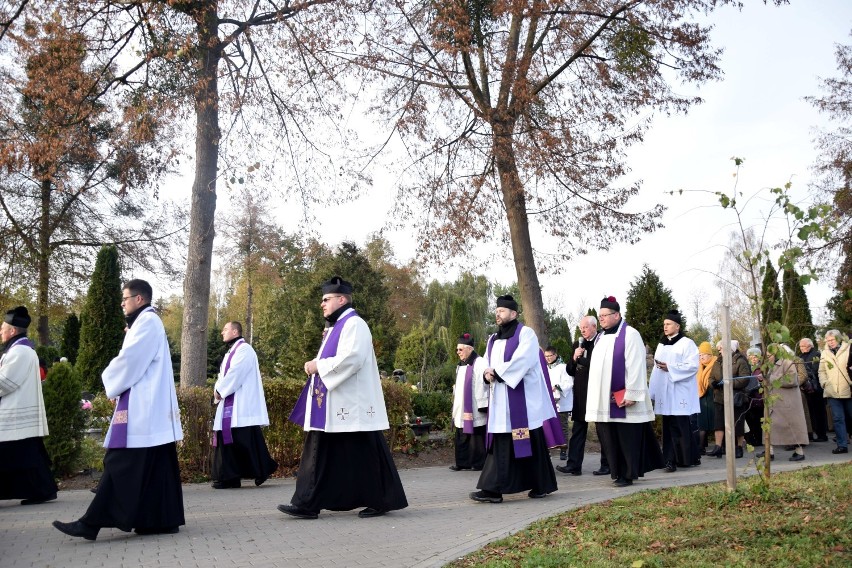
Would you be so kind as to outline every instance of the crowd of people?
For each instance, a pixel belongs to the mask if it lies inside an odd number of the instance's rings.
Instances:
[[[724,452],[726,404],[733,405],[737,459],[743,455],[745,442],[760,445],[765,386],[773,388],[770,460],[776,446],[788,448],[792,462],[804,460],[808,443],[828,441],[828,408],[837,444],[833,454],[848,453],[847,425],[852,418],[849,344],[837,330],[826,331],[822,353],[808,337],[799,341],[800,358],[783,344],[750,349],[744,355],[737,344],[697,345],[682,332],[682,315],[674,309],[665,314],[661,339],[651,358],[640,333],[623,318],[618,301],[610,295],[601,300],[597,319],[587,315],[578,322],[580,335],[564,362],[552,345],[542,350],[534,330],[518,321],[519,306],[510,294],[496,298],[496,333],[487,338],[485,353],[477,354],[473,335],[462,333],[457,344],[458,365],[452,404],[455,450],[452,471],[478,470],[479,479],[469,499],[480,503],[501,504],[504,495],[526,491],[529,498],[540,499],[557,490],[557,472],[581,476],[589,425],[593,422],[601,445],[601,463],[594,475],[609,475],[615,487],[628,487],[650,470],[700,466],[702,455],[721,457]],[[326,322],[317,356],[303,364],[307,382],[289,418],[306,432],[295,490],[288,503],[277,506],[282,513],[300,519],[317,519],[322,510],[345,511],[360,509],[357,516],[370,519],[408,506],[407,498],[383,433],[389,423],[369,326],[352,306],[353,285],[337,276],[322,284],[320,307]],[[53,523],[59,532],[94,541],[102,527],[143,534],[175,534],[185,522],[176,445],[183,437],[168,344],[162,322],[151,304],[154,290],[142,279],[124,284],[121,304],[127,324],[122,348],[101,375],[107,397],[115,401],[115,411],[105,438],[104,472],[87,511],[75,521]],[[48,433],[37,355],[26,333],[31,319],[25,306],[7,311],[0,332],[0,499],[21,499],[26,506],[58,498],[43,439]],[[212,487],[217,490],[238,489],[245,478],[261,486],[278,467],[268,451],[262,429],[269,421],[257,357],[238,322],[227,322],[221,336],[228,348],[211,396],[216,409],[211,439],[213,444]],[[731,353],[733,398],[724,396],[723,351]],[[550,451],[556,447],[565,465],[552,466]],[[654,430],[660,416],[661,437]]]

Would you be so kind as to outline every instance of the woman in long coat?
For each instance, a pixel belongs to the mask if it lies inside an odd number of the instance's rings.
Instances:
[[[809,439],[802,400],[799,388],[804,382],[807,376],[803,366],[796,364],[795,359],[777,359],[771,352],[767,356],[768,360],[774,363],[769,379],[773,394],[780,395],[771,405],[770,414],[771,421],[770,438],[773,445],[783,445],[796,446],[794,453],[790,456],[789,461],[801,461],[805,459],[803,447],[809,443]],[[793,355],[791,349],[784,344],[779,347]]]

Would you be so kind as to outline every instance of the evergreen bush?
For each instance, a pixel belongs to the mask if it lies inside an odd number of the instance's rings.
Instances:
[[[49,372],[42,386],[49,431],[49,435],[45,439],[45,445],[51,460],[54,476],[65,476],[74,472],[85,427],[85,414],[81,408],[80,399],[82,385],[79,375],[69,363],[57,363]]]
[[[452,405],[453,399],[451,394],[447,392],[435,391],[415,393],[412,399],[413,411],[415,416],[425,417],[432,421],[438,429],[444,430],[450,427],[452,422]]]
[[[92,392],[103,391],[101,375],[109,363],[120,351],[124,336],[125,321],[121,306],[122,292],[117,248],[113,246],[104,246],[99,252],[81,316],[80,344],[76,369],[79,373],[84,386]]]
[[[81,324],[79,318],[73,313],[66,318],[64,325],[60,352],[62,356],[66,357],[72,365],[76,363],[79,350]]]

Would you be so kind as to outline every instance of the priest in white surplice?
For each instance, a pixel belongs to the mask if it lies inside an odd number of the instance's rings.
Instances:
[[[132,280],[123,285],[122,302],[127,328],[121,350],[101,374],[107,398],[119,399],[104,444],[107,449],[104,459],[104,470],[95,496],[84,516],[72,523],[53,522],[56,528],[69,535],[94,540],[101,528],[116,527],[123,531],[135,530],[138,534],[174,534],[185,524],[181,484],[176,445],[183,437],[168,342],[162,322],[151,306],[153,288],[143,280]]]
[[[654,357],[654,366],[650,379],[649,390],[656,414],[662,416],[663,455],[666,472],[675,472],[678,466],[689,467],[700,463],[697,445],[695,444],[690,423],[690,416],[700,412],[697,382],[698,360],[699,353],[696,345],[692,340],[681,333],[682,315],[676,310],[670,310],[663,320],[664,335],[657,347]]]
[[[222,338],[229,348],[223,359],[214,389],[214,397],[217,407],[213,428],[215,439],[212,471],[213,487],[217,489],[238,488],[241,484],[241,478],[254,479],[255,485],[260,485],[279,467],[270,455],[261,428],[269,424],[266,402],[256,353],[251,345],[242,337],[242,325],[234,320],[225,324],[222,331]]]
[[[58,489],[51,470],[51,464],[43,439],[49,433],[40,377],[38,356],[33,343],[27,338],[27,329],[32,321],[26,307],[19,306],[7,312],[0,326],[0,431],[0,500],[13,499],[22,499],[21,505],[35,505],[56,499]]]
[[[460,360],[456,372],[456,380],[453,390],[452,418],[455,429],[454,445],[455,449],[455,462],[449,469],[456,471],[469,469],[477,471],[482,469],[485,459],[485,441],[489,390],[483,376],[486,366],[485,360],[477,354],[473,347],[474,341],[471,334],[465,332],[458,340],[456,352]]]
[[[321,309],[327,324],[318,356],[304,365],[308,381],[289,419],[305,428],[306,436],[294,494],[290,504],[279,505],[278,509],[285,514],[304,519],[316,519],[321,509],[341,511],[364,507],[358,514],[361,518],[375,517],[407,506],[407,500],[387,443],[382,431],[390,428],[370,330],[366,323],[352,307],[353,285],[336,276],[322,285]]]
[[[535,331],[517,321],[519,307],[511,295],[497,297],[495,320],[499,329],[489,340],[485,355],[487,366],[484,377],[490,384],[490,393],[487,432],[487,457],[476,488],[480,490],[469,494],[470,498],[478,502],[501,503],[503,494],[529,490],[528,497],[541,498],[557,490],[556,476],[550,459],[545,427],[554,428],[563,444],[554,403],[543,369],[546,365]]]
[[[662,454],[653,431],[654,414],[649,395],[646,376],[646,349],[640,333],[621,318],[620,306],[613,296],[602,299],[598,314],[603,332],[598,334],[590,363],[586,415],[586,422],[594,422],[609,463],[610,473],[616,487],[629,486],[646,472],[663,467]]]

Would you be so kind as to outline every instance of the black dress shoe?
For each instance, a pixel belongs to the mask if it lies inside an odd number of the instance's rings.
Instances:
[[[743,452],[743,448],[739,446],[737,446],[735,452],[735,458],[742,458],[744,454]]]
[[[625,487],[633,485],[633,481],[629,479],[619,478],[613,482],[613,486],[618,487]]]
[[[501,503],[503,500],[502,495],[484,491],[480,489],[480,491],[470,493],[469,496],[472,500],[479,502],[496,503]]]
[[[609,475],[611,472],[609,468],[601,468],[597,470],[595,470],[591,473],[596,476]]]
[[[454,464],[454,465],[449,466],[449,469],[452,471],[461,471],[463,468],[460,467]]]
[[[543,498],[547,496],[547,493],[538,493],[534,491],[536,490],[530,490],[528,493],[528,497],[534,499],[538,499]]]
[[[261,486],[268,478],[268,476],[265,476],[261,477],[255,478],[254,482],[256,486]]]
[[[358,512],[358,518],[369,518],[381,516],[385,515],[386,511],[382,511],[369,507],[368,507]]]
[[[818,436],[813,439],[814,442],[826,442],[828,441],[828,437],[826,436]]]
[[[674,472],[677,470],[677,466],[670,462],[667,462],[665,466],[664,471],[669,473]]]
[[[216,481],[211,484],[214,489],[222,489],[241,488],[241,481],[238,479],[235,480],[223,481]]]
[[[470,469],[473,471],[482,471],[483,467],[481,466],[477,466],[479,467],[474,467]]]
[[[577,469],[571,469],[566,466],[556,466],[555,469],[560,472],[566,474],[577,476],[582,475],[582,471]]]
[[[134,532],[139,535],[148,535],[171,534],[179,534],[179,527],[175,526],[176,527],[162,528],[138,528],[134,529]]]
[[[58,494],[54,493],[46,498],[42,499],[25,499],[20,502],[21,505],[32,505],[39,504],[55,500],[57,499],[57,495]]]
[[[765,451],[763,451],[756,454],[755,455],[756,458],[764,458],[765,454]],[[774,459],[774,454],[770,453],[770,461],[773,461]]]
[[[299,518],[306,519],[318,519],[318,513],[305,510],[292,505],[287,504],[287,505],[282,504],[277,506],[277,509],[283,513]]]
[[[99,531],[99,527],[92,526],[84,523],[80,520],[69,523],[64,523],[59,521],[55,521],[51,524],[61,532],[74,537],[81,537],[92,541],[96,540]]]
[[[831,453],[834,454],[843,454],[848,453],[848,449],[844,447],[838,447],[834,449],[833,449]]]
[[[805,458],[804,454],[794,453],[790,456],[789,461],[803,461]]]

